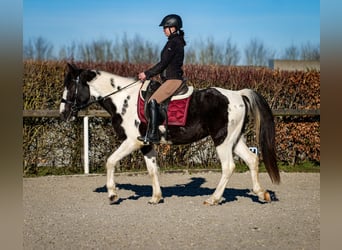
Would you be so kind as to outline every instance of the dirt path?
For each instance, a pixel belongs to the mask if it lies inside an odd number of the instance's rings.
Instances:
[[[210,207],[201,204],[213,192],[220,177],[219,173],[179,174],[161,174],[160,179],[165,202],[158,205],[149,205],[148,201],[151,195],[151,181],[148,175],[129,176],[120,174],[116,179],[119,188],[120,202],[116,205],[108,205],[105,183],[105,176],[65,176],[30,178],[24,178],[23,183],[24,226],[23,231],[24,249],[212,249],[320,249],[320,173],[281,173],[282,185],[272,185],[268,175],[263,173],[260,177],[262,185],[274,195],[275,202],[267,204],[260,203],[250,191],[251,183],[249,173],[234,174],[224,194],[224,200],[221,205]]]

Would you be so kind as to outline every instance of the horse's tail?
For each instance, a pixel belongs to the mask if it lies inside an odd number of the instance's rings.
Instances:
[[[280,184],[280,177],[279,170],[277,164],[275,146],[275,125],[273,115],[271,109],[265,99],[261,95],[254,91],[250,89],[244,89],[240,91],[245,103],[248,107],[249,114],[253,115],[255,125],[256,133],[256,137],[261,148],[262,157],[267,171],[273,183]]]

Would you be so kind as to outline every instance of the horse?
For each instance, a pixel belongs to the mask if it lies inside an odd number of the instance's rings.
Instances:
[[[208,205],[216,205],[220,203],[225,189],[235,168],[234,153],[248,165],[253,185],[252,190],[261,202],[271,202],[270,192],[261,187],[259,180],[259,156],[250,151],[244,140],[244,130],[249,118],[253,118],[256,135],[261,149],[262,159],[271,180],[274,184],[280,184],[280,175],[276,160],[275,143],[275,124],[271,109],[265,99],[258,93],[252,89],[232,90],[215,87],[210,87],[202,89],[194,89],[189,104],[186,122],[184,126],[168,125],[167,138],[162,137],[165,133],[165,125],[158,126],[162,136],[161,143],[173,145],[189,144],[209,136],[211,137],[221,164],[221,177],[215,190],[211,196],[203,202]],[[137,102],[142,82],[134,78],[124,77],[104,71],[80,68],[67,62],[68,67],[65,74],[63,95],[60,105],[60,116],[63,121],[70,121],[75,120],[79,111],[95,102],[105,109],[110,115],[112,124],[118,138],[122,143],[108,158],[106,162],[107,181],[106,185],[110,204],[115,204],[119,197],[117,193],[114,177],[115,167],[121,159],[139,149],[144,157],[148,173],[152,180],[152,196],[148,203],[157,204],[164,201],[161,190],[158,175],[157,152],[152,144],[146,144],[136,138],[146,133],[147,125],[140,120],[137,111]]]

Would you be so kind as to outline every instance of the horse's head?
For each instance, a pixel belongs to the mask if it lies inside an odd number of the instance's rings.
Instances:
[[[80,69],[75,66],[68,63],[68,71],[65,76],[64,83],[64,90],[60,106],[60,115],[62,120],[67,121],[76,119],[78,112],[82,107],[84,105],[88,103],[90,98],[90,94],[89,85],[86,83],[95,77],[94,76],[97,74],[89,70]]]

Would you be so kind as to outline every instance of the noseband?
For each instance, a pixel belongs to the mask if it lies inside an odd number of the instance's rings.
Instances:
[[[61,101],[61,103],[71,104],[72,105],[71,107],[71,111],[73,112],[77,112],[81,110],[81,108],[80,108],[81,106],[78,106],[76,102],[76,97],[74,102],[66,100],[67,99],[62,98]]]

